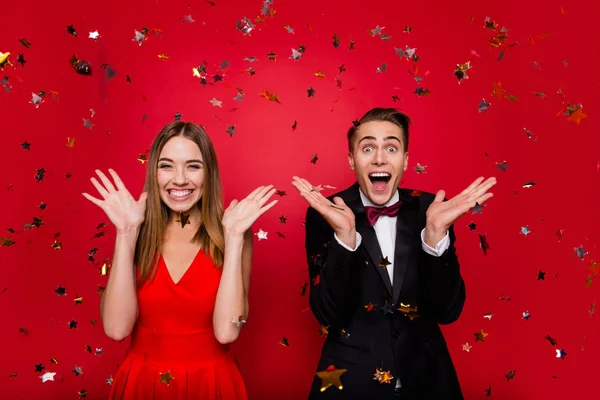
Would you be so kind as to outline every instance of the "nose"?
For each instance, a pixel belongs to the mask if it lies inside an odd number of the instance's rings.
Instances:
[[[175,176],[174,180],[173,180],[175,184],[180,185],[185,185],[187,182],[187,178],[185,174],[185,170],[179,169],[178,169]]]
[[[381,149],[379,149],[375,151],[374,162],[375,164],[380,165],[385,164],[386,160],[386,155],[385,150]]]

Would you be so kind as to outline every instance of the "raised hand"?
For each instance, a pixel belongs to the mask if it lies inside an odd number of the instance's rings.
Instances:
[[[478,204],[482,204],[494,195],[486,192],[497,183],[496,178],[491,177],[484,181],[484,177],[479,177],[470,185],[460,193],[447,201],[443,201],[445,194],[444,190],[438,191],[434,200],[426,211],[427,225],[437,230],[442,231],[446,230],[459,218]]]
[[[295,176],[294,175],[292,183],[294,187],[298,190],[300,194],[309,204],[313,208],[321,215],[338,235],[344,234],[355,230],[355,216],[351,209],[344,203],[343,199],[339,197],[335,197],[332,202],[322,195],[319,191],[315,190],[311,184],[305,179]]]
[[[147,193],[142,193],[139,199],[135,200],[126,188],[117,174],[113,169],[108,170],[114,181],[115,185],[113,185],[106,175],[99,170],[95,170],[102,183],[101,185],[94,176],[90,179],[104,200],[98,199],[86,193],[82,193],[84,197],[101,208],[106,214],[117,230],[117,232],[123,233],[131,231],[138,228],[144,220],[145,216]]]
[[[261,215],[265,213],[276,204],[278,200],[271,201],[268,205],[266,203],[276,191],[272,185],[261,186],[256,189],[245,198],[240,201],[234,199],[224,213],[222,221],[223,227],[226,234],[243,235]]]

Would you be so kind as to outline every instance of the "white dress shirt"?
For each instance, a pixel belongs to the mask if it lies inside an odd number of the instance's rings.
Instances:
[[[378,218],[373,227],[384,258],[386,257],[391,264],[386,267],[393,287],[394,267],[394,259],[396,236],[396,227],[397,217],[383,216],[383,215]],[[433,256],[439,257],[449,248],[450,240],[448,233],[437,243],[434,249],[425,242],[425,228],[422,229],[421,234],[422,249],[427,253]],[[354,249],[341,242],[334,232],[334,237],[341,246],[350,251],[355,251],[360,246],[362,239],[361,235],[356,231],[356,245]],[[376,205],[359,189],[361,199],[364,206],[381,207]],[[397,190],[393,196],[384,206],[389,206],[395,204],[400,198]],[[396,382],[396,389],[401,387],[400,378]]]

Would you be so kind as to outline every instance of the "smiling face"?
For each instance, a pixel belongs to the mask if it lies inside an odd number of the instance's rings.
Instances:
[[[197,205],[201,198],[204,179],[204,167],[202,154],[197,144],[190,139],[180,136],[174,136],[166,142],[160,154],[157,169],[157,180],[160,198],[173,213],[188,212],[200,212]]]
[[[408,165],[408,153],[404,149],[402,128],[392,122],[384,121],[370,121],[360,125],[354,135],[352,150],[348,155],[350,167],[355,173],[362,192],[376,205],[384,205],[392,198]]]

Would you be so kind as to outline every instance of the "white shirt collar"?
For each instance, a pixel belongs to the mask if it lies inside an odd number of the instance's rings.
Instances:
[[[359,187],[359,191],[362,202],[364,206],[378,207],[382,207],[383,206],[376,205],[365,195]],[[393,196],[392,197],[384,206],[390,206],[394,204],[399,201],[399,197],[398,190],[396,189]]]

